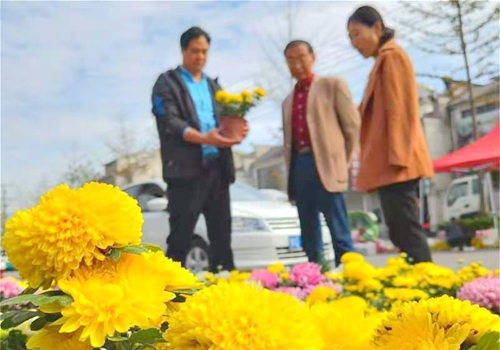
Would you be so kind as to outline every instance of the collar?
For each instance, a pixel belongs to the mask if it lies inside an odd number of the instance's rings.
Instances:
[[[301,90],[306,89],[311,86],[312,83],[315,77],[315,76],[314,72],[311,76],[306,79],[299,81],[296,83],[295,88],[297,90]]]
[[[181,75],[185,77],[191,82],[196,82],[193,77],[193,74],[186,69],[183,65],[180,65],[179,68]],[[206,77],[204,73],[202,73],[202,78],[200,82],[206,80]]]

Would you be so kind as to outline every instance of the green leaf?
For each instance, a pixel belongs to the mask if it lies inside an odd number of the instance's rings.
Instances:
[[[60,313],[56,313],[52,314],[47,314],[45,315],[45,319],[49,322],[54,322],[61,318],[62,316],[62,314]]]
[[[479,340],[479,341],[477,345],[473,346],[470,350],[498,350],[500,347],[500,333],[498,332],[490,332],[486,334]]]
[[[171,302],[182,303],[186,301],[186,297],[181,295],[177,294],[175,298],[172,300],[171,301]]]
[[[70,296],[66,295],[49,296],[41,294],[42,295],[22,295],[12,298],[7,299],[1,302],[0,306],[4,306],[24,304],[31,303],[36,306],[40,306],[54,302],[58,302],[61,306],[69,306],[73,300]]]
[[[35,293],[38,289],[39,288],[33,288],[29,287],[24,290],[23,291],[20,295],[30,295]]]
[[[120,248],[123,254],[124,253],[135,254],[139,255],[148,251],[148,248],[147,248],[143,246],[140,245],[136,246],[127,246],[123,248]]]
[[[142,244],[141,246],[147,249],[152,252],[162,251],[162,249],[159,245],[151,244]]]
[[[47,323],[47,319],[40,317],[32,322],[30,326],[30,329],[33,331],[37,331],[43,328]]]
[[[134,246],[129,246],[118,248],[112,248],[108,254],[114,261],[118,260],[122,253],[126,253],[139,255],[148,251],[149,249],[145,246],[141,245],[138,245]]]
[[[108,255],[115,261],[117,261],[119,258],[121,254],[121,250],[117,249],[112,249],[110,254]]]
[[[118,336],[109,337],[107,338],[109,341],[116,342],[120,342],[128,340],[128,338],[127,337],[118,335]]]
[[[162,343],[166,342],[163,337],[161,331],[155,328],[151,328],[149,329],[144,329],[132,334],[129,340],[131,344],[135,344],[152,345],[156,343]]]
[[[6,350],[25,350],[26,348],[27,336],[24,334],[19,330],[15,329],[10,331],[7,337],[7,339],[5,339],[6,346],[5,347]]]
[[[7,329],[15,327],[27,321],[28,320],[33,318],[39,316],[39,313],[35,311],[31,311],[23,310],[21,311],[12,313],[11,317],[4,319],[1,324],[1,328],[3,329]]]

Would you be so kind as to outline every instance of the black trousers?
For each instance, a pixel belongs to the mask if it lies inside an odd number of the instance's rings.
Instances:
[[[421,262],[432,261],[431,254],[427,241],[427,237],[419,221],[419,212],[417,204],[418,197],[417,196],[418,180],[413,180],[407,182],[399,183],[380,188],[379,194],[385,219],[389,229],[389,235],[391,240],[401,251],[405,252],[412,258],[415,263]]]
[[[229,181],[224,179],[222,175],[220,159],[216,159],[207,163],[199,177],[192,180],[181,180],[169,181],[168,186],[170,233],[167,239],[167,256],[184,264],[188,253],[196,224],[200,215],[203,214],[205,218],[210,246],[210,269],[215,272],[220,268],[227,270],[234,270],[233,254],[231,247],[231,220],[229,186]]]

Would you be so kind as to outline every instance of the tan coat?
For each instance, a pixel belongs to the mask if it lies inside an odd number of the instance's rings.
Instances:
[[[328,191],[333,193],[346,191],[348,186],[348,162],[359,140],[360,118],[357,110],[354,104],[347,84],[342,79],[331,77],[315,77],[308,92],[306,115],[316,167],[323,186]],[[283,101],[283,122],[285,158],[288,171],[289,173],[292,154],[292,110],[294,93],[293,92]]]
[[[395,41],[391,40],[381,48],[370,77],[360,109],[362,119],[361,140],[360,168],[357,179],[357,187],[362,190],[369,191],[392,184],[422,178],[428,178],[433,176],[432,162],[429,155],[420,119],[419,107],[418,88],[413,67],[408,55]]]

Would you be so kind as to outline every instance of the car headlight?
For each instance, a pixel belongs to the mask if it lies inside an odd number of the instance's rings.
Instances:
[[[232,217],[232,232],[235,233],[251,232],[258,231],[270,231],[267,225],[264,220],[258,218],[238,217]]]

